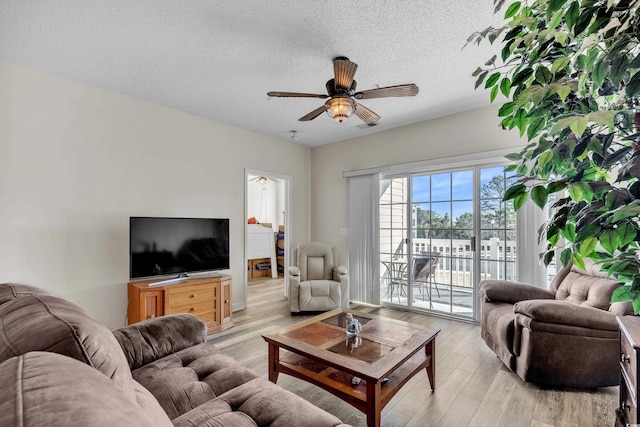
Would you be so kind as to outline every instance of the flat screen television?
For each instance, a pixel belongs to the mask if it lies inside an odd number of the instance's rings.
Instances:
[[[216,218],[177,218],[155,217],[130,217],[130,279],[160,276],[175,275],[179,277],[183,277],[190,273],[225,269],[229,269],[229,220]]]

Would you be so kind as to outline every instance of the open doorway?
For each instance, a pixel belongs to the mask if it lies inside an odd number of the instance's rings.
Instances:
[[[246,169],[245,174],[245,259],[247,267],[245,271],[245,296],[249,284],[255,284],[265,279],[276,280],[281,280],[283,293],[287,295],[286,280],[286,274],[289,264],[289,236],[291,213],[291,177],[263,171]]]

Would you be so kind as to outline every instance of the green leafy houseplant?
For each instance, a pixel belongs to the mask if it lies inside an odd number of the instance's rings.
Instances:
[[[591,258],[602,265],[602,269],[627,284],[614,292],[613,301],[632,301],[636,314],[640,312],[640,107],[640,0],[544,0],[516,1],[507,5],[504,0],[494,0],[496,13],[503,10],[506,24],[501,28],[490,27],[469,37],[468,43],[500,41],[502,50],[474,72],[477,87],[489,89],[492,103],[501,93],[507,100],[498,111],[503,129],[516,129],[529,140],[529,146],[507,157],[513,162],[507,169],[515,172],[517,179],[505,193],[504,200],[512,200],[517,210],[530,198],[542,208],[551,203],[550,219],[539,229],[539,239],[547,243],[546,250],[541,256],[547,266],[558,252],[563,265],[572,262],[584,269],[584,258]]]

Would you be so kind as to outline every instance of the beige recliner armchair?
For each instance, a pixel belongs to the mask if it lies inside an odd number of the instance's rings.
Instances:
[[[337,265],[337,253],[336,248],[321,242],[299,243],[293,252],[293,258],[296,262],[296,266],[289,267],[289,296],[291,312],[310,311],[324,311],[339,308],[349,308],[349,280],[346,267]]]
[[[586,259],[586,272],[571,264],[561,269],[552,281],[549,290],[530,285],[501,280],[485,280],[480,283],[481,315],[481,336],[503,363],[525,381],[543,385],[591,388],[618,385],[620,380],[619,365],[620,353],[619,329],[615,315],[634,314],[630,303],[610,303],[613,290],[622,285],[600,272],[598,266]]]

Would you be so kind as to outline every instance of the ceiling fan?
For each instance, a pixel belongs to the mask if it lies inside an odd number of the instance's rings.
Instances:
[[[419,90],[416,84],[405,84],[385,87],[356,92],[356,83],[354,76],[358,65],[345,57],[337,57],[333,59],[334,69],[334,78],[326,82],[327,94],[315,94],[271,91],[266,94],[271,97],[287,97],[330,98],[325,104],[299,119],[299,121],[309,121],[314,119],[325,111],[336,121],[341,123],[346,121],[353,113],[367,124],[374,124],[379,120],[380,116],[357,101],[363,99],[394,97],[415,96]]]

